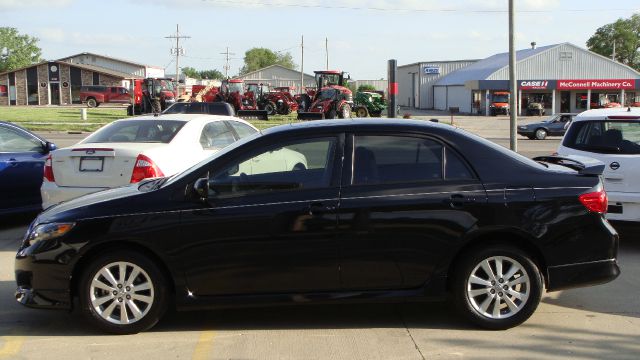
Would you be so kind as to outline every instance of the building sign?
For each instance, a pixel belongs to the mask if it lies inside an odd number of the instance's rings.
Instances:
[[[626,90],[635,89],[635,79],[610,79],[606,80],[557,80],[557,89],[562,90],[585,90],[589,89],[596,90],[620,90],[624,89]]]
[[[423,72],[424,70],[424,74],[440,74],[440,68],[437,66],[425,66]]]
[[[49,81],[55,82],[60,80],[59,75],[59,68],[57,64],[55,63],[51,63],[48,65],[49,71]]]
[[[543,90],[547,89],[549,85],[549,81],[543,80],[523,80],[519,82],[519,89],[524,90]]]

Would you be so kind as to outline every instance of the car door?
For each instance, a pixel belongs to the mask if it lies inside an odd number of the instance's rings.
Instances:
[[[10,127],[0,126],[0,211],[10,209],[39,206],[41,202],[40,189],[43,180],[44,152],[44,145],[42,141],[19,129]]]
[[[344,290],[413,288],[424,284],[441,256],[460,239],[463,234],[476,223],[477,215],[486,199],[485,189],[458,153],[438,140],[427,137],[398,134],[357,134],[348,140],[350,152],[348,160],[354,163],[344,169],[352,169],[344,178],[341,192],[339,220],[341,255],[341,282]]]
[[[277,139],[228,160],[220,159],[224,164],[215,163],[210,170],[201,176],[208,178],[209,194],[206,203],[182,213],[185,247],[181,256],[188,265],[185,271],[190,291],[201,296],[230,294],[299,292],[335,290],[339,288],[338,265],[338,250],[336,232],[340,167],[343,142],[336,135],[294,139]],[[262,166],[256,169],[253,164],[255,159],[271,163],[269,168]]]

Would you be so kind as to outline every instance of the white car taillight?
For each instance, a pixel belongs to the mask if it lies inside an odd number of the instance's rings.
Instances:
[[[136,183],[146,178],[163,177],[164,175],[163,173],[150,158],[142,154],[139,154],[136,160],[133,170],[131,178],[130,183]]]
[[[46,160],[44,166],[44,173],[43,175],[45,180],[49,182],[55,182],[55,179],[52,166],[52,157],[53,156],[49,155]]]

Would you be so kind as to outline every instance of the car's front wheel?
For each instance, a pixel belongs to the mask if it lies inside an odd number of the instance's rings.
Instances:
[[[507,329],[521,324],[531,316],[540,302],[543,286],[542,276],[534,261],[524,252],[519,249],[509,246],[493,245],[482,248],[476,248],[472,251],[465,254],[455,271],[452,286],[453,300],[458,311],[468,319],[482,327],[495,330]]]
[[[545,129],[541,128],[540,128],[535,131],[535,138],[539,140],[544,140],[547,136],[547,132]]]
[[[105,331],[118,334],[131,334],[146,330],[154,326],[165,312],[168,294],[165,277],[153,261],[138,252],[118,251],[104,254],[93,259],[83,271],[80,281],[78,291],[81,309],[86,318],[97,327]]]

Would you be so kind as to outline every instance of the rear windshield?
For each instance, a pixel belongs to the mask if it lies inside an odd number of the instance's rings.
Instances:
[[[626,121],[614,120],[608,121],[604,120],[602,121],[588,121],[574,122],[564,139],[563,145],[567,147],[582,151],[607,154],[640,154],[640,121]]]
[[[228,104],[223,102],[215,103],[189,102],[182,102],[180,103],[176,103],[166,109],[162,114],[203,114],[220,115],[235,116],[234,111],[232,107]]]
[[[112,123],[100,129],[83,141],[83,143],[106,143],[129,142],[154,143],[169,143],[184,125],[186,121],[170,120],[126,120]]]

